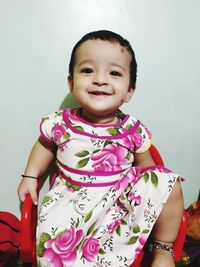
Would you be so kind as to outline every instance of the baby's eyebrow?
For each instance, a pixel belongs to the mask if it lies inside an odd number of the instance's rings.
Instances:
[[[115,63],[111,63],[111,66],[119,68],[123,70],[124,71],[126,71],[126,69],[122,66],[119,64]]]
[[[79,67],[85,64],[90,64],[94,63],[90,60],[84,60],[80,62],[77,66]]]

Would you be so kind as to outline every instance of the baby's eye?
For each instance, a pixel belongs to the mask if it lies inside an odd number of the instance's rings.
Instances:
[[[81,71],[81,73],[84,73],[89,74],[93,72],[94,71],[90,68],[83,68]]]
[[[116,71],[112,71],[109,73],[113,76],[122,76],[120,72]]]

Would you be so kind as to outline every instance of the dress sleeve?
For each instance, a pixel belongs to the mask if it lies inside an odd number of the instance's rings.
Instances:
[[[40,124],[40,132],[41,136],[45,141],[50,143],[53,142],[52,129],[55,123],[55,113],[53,113],[51,114],[46,116],[42,118],[42,120]]]
[[[54,140],[52,132],[53,132],[52,130],[56,122],[55,119],[55,113],[53,113],[47,116],[43,117],[40,126],[40,136],[38,139],[38,140],[43,146],[49,150],[55,155],[57,150],[57,145]]]
[[[44,147],[50,151],[51,151],[55,156],[58,148],[56,144],[52,142],[47,142],[40,134],[40,137],[38,139],[39,143],[44,146]]]
[[[145,126],[141,123],[137,129],[134,135],[135,145],[135,153],[142,153],[148,150],[152,143],[151,138],[151,134],[147,127]]]

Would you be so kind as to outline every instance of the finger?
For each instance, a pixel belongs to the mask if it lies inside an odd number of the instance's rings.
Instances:
[[[37,205],[38,203],[37,199],[38,199],[36,190],[34,190],[30,192],[31,198],[34,204]]]
[[[24,202],[25,198],[26,198],[27,192],[18,192],[18,196],[20,201],[23,202]]]

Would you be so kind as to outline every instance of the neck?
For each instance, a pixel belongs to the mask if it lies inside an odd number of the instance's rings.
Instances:
[[[89,122],[91,122],[99,124],[114,124],[118,122],[119,121],[118,116],[117,118],[114,112],[114,114],[110,114],[105,116],[96,116],[82,109],[80,113],[80,116],[84,119]]]

